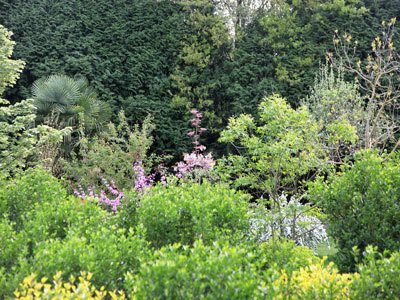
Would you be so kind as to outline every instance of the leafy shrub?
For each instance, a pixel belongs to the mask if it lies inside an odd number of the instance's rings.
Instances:
[[[11,295],[17,284],[23,277],[17,276],[16,271],[26,262],[25,258],[28,254],[29,251],[28,246],[28,240],[22,232],[18,233],[14,231],[12,224],[8,220],[4,219],[0,221],[0,299],[5,299],[7,295]]]
[[[394,158],[384,163],[384,159],[369,151],[357,155],[352,168],[346,166],[342,168],[342,172],[324,182],[322,177],[310,186],[310,198],[323,209],[327,215],[329,225],[328,230],[336,241],[339,249],[338,254],[338,262],[343,270],[354,270],[355,264],[352,248],[356,246],[362,251],[370,244],[377,246],[379,251],[399,249],[400,243],[400,190],[400,165]]]
[[[89,140],[87,137],[81,134],[79,142],[80,147],[77,155],[73,154],[73,158],[71,161],[61,160],[60,167],[65,173],[65,177],[74,185],[81,184],[84,188],[101,185],[100,177],[104,177],[108,180],[113,180],[118,188],[123,189],[132,188],[132,183],[137,179],[138,175],[135,166],[137,161],[142,161],[146,168],[154,163],[158,158],[154,155],[146,155],[153,142],[153,138],[151,134],[155,127],[150,116],[144,120],[140,129],[138,124],[132,128],[128,124],[124,112],[120,111],[117,125],[110,123],[104,131],[100,135]]]
[[[378,254],[375,247],[375,249],[370,246],[366,248],[364,254],[365,258],[364,263],[358,266],[358,271],[360,276],[355,279],[353,283],[353,288],[352,299],[399,299],[400,291],[400,252],[394,252],[388,258],[387,255]]]
[[[289,274],[293,271],[308,266],[312,263],[319,263],[320,259],[316,256],[312,250],[303,246],[295,246],[294,242],[290,240],[283,240],[279,241],[263,243],[255,250],[256,255],[254,261],[260,271],[264,271],[271,268],[279,271],[284,269]]]
[[[153,260],[147,262],[141,267],[140,272],[137,276],[127,275],[127,290],[135,289],[135,298],[140,299],[256,299],[261,295],[260,287],[260,279],[250,262],[252,255],[247,250],[215,242],[212,246],[206,246],[200,241],[196,241],[191,249],[177,244],[162,248],[155,252]]]
[[[323,259],[320,262],[306,267],[289,274],[283,269],[279,278],[268,284],[269,289],[277,294],[273,295],[278,299],[308,299],[310,300],[319,299],[323,300],[350,299],[351,285],[353,278],[353,276],[349,274],[340,274],[336,268],[334,267],[332,262],[325,268]]]
[[[26,255],[28,251],[27,242],[22,234],[19,234],[14,231],[11,224],[7,220],[3,220],[0,223],[0,268],[5,268],[5,270],[10,270],[12,266],[16,263],[19,257]]]
[[[72,197],[53,202],[36,203],[32,210],[23,215],[19,232],[15,232],[12,225],[7,218],[3,219],[0,224],[0,294],[0,298],[8,298],[25,276],[37,271],[33,262],[38,252],[43,251],[45,246],[54,241],[62,245],[64,240],[73,234],[87,240],[87,244],[89,248],[91,243],[90,239],[99,229],[99,224],[105,224],[103,226],[110,226],[110,222],[107,222],[107,214],[99,207],[96,204],[88,202],[82,204],[79,199]]]
[[[3,183],[3,188],[0,189],[0,216],[7,214],[9,219],[17,230],[21,229],[22,225],[22,217],[32,210],[36,204],[49,202],[55,205],[65,198],[66,192],[62,187],[61,183],[47,172],[39,168],[27,170],[20,178]]]
[[[142,224],[146,230],[145,234],[146,238],[154,248],[159,248],[167,244],[180,243],[187,245],[191,245],[196,239],[202,238],[205,244],[210,244],[216,237],[222,233],[234,234],[240,232],[248,230],[249,225],[247,213],[247,204],[248,198],[246,195],[236,192],[225,185],[214,185],[206,182],[201,185],[195,184],[183,184],[179,186],[170,186],[164,187],[159,185],[149,190],[141,201],[137,212],[138,224]]]
[[[344,68],[340,64],[336,70],[324,64],[317,75],[309,96],[301,102],[308,107],[314,119],[322,124],[327,132],[336,131],[344,135],[356,133],[358,138],[351,143],[342,143],[338,151],[329,153],[331,158],[339,161],[345,156],[353,155],[355,150],[360,148],[364,143],[363,139],[365,132],[366,114],[365,107],[365,99],[361,96],[357,82],[346,82],[344,79]],[[335,143],[338,142],[336,138],[322,135],[322,138],[329,149],[335,149]],[[349,132],[343,132],[344,129]]]
[[[103,299],[109,294],[114,300],[125,299],[124,293],[107,292],[103,287],[98,290],[93,286],[92,287],[90,280],[93,274],[82,271],[77,282],[74,276],[69,277],[69,282],[63,282],[61,279],[61,272],[59,272],[53,276],[53,284],[48,283],[48,278],[44,277],[38,282],[35,278],[35,274],[26,277],[20,285],[19,289],[15,291],[16,300],[31,299],[99,299]]]
[[[121,208],[118,210],[114,220],[119,227],[128,229],[129,228],[135,228],[137,224],[137,211],[141,194],[133,190],[125,194],[125,197],[121,199]]]
[[[45,203],[38,205],[30,212],[26,214],[26,220],[23,225],[23,230],[29,240],[33,252],[43,242],[50,239],[56,239],[61,240],[65,238],[69,232],[73,232],[82,236],[88,237],[89,234],[98,229],[99,224],[107,224],[107,214],[99,207],[95,203],[87,202],[83,203],[75,197],[70,197],[56,203]]]
[[[128,271],[135,273],[140,265],[140,259],[146,257],[146,243],[139,237],[134,235],[133,231],[128,232],[122,229],[118,229],[114,226],[103,226],[97,230],[93,230],[85,236],[72,232],[63,240],[48,240],[43,243],[33,259],[30,271],[39,275],[49,277],[54,276],[58,270],[63,270],[62,279],[67,280],[70,275],[78,276],[81,270],[86,270],[93,273],[93,284],[99,288],[103,286],[107,289],[119,289],[123,286],[124,274]]]

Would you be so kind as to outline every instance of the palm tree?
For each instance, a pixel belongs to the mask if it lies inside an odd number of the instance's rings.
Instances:
[[[64,75],[53,75],[46,78],[39,79],[33,84],[32,91],[34,103],[37,109],[37,122],[44,122],[55,123],[60,127],[70,126],[75,128],[83,125],[78,123],[83,115],[84,128],[87,133],[100,132],[105,125],[110,120],[111,112],[110,106],[105,102],[98,100],[96,92],[90,87],[88,81],[84,78],[79,78],[75,79]]]

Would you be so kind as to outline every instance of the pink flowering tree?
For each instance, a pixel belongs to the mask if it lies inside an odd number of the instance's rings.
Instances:
[[[175,173],[178,178],[186,181],[190,179],[194,179],[196,181],[201,182],[201,179],[205,177],[211,177],[211,172],[213,169],[215,162],[212,157],[212,153],[205,154],[206,147],[200,144],[200,135],[207,129],[202,127],[201,126],[201,122],[202,114],[196,110],[191,110],[190,113],[194,116],[190,123],[194,126],[194,130],[189,132],[188,136],[192,137],[193,139],[194,150],[189,154],[184,152],[184,161],[179,162],[174,169]]]

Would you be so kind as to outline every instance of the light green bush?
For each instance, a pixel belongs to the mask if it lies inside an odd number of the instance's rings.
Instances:
[[[274,242],[263,243],[255,249],[256,256],[255,259],[255,263],[258,269],[261,273],[266,270],[270,269],[281,270],[285,270],[289,274],[293,271],[308,266],[313,263],[315,264],[320,262],[320,259],[315,255],[314,251],[304,246],[295,246],[293,241],[289,240],[278,240]]]
[[[146,229],[145,234],[146,238],[154,248],[159,248],[168,244],[179,243],[186,245],[191,245],[197,239],[201,238],[205,244],[211,244],[219,235],[234,235],[241,232],[246,232],[249,227],[249,222],[247,212],[248,198],[246,195],[237,192],[225,185],[213,185],[206,182],[200,185],[188,183],[177,186],[164,187],[160,185],[153,188],[147,193],[141,201],[137,211],[138,217],[138,224],[140,224]]]
[[[62,187],[61,183],[49,173],[39,168],[35,169],[29,169],[19,178],[2,182],[2,187],[0,187],[0,218],[5,214],[6,214],[16,230],[20,230],[23,225],[23,217],[35,208],[35,206],[44,203],[52,203],[56,205],[66,197],[66,192]]]
[[[267,284],[268,289],[270,290],[269,299],[281,299],[322,300],[335,300],[339,299],[346,300],[350,299],[351,286],[354,276],[351,274],[340,274],[337,268],[335,268],[332,262],[326,267],[323,259],[319,263],[313,264],[295,271],[292,273],[287,273],[285,269],[281,270],[279,277]]]
[[[70,275],[79,276],[81,269],[93,273],[92,283],[98,288],[102,286],[110,290],[121,289],[124,282],[124,274],[129,271],[132,273],[136,273],[140,265],[141,259],[146,259],[147,251],[145,242],[131,231],[128,232],[122,229],[117,229],[116,226],[103,226],[99,224],[99,228],[96,230],[91,229],[89,234],[83,235],[70,232],[64,240],[56,240],[50,239],[42,243],[32,260],[32,266],[29,273],[34,273],[41,277],[52,277],[61,269],[63,273],[62,278],[67,281]]]
[[[388,253],[382,254],[377,253],[377,249],[370,246],[366,248],[364,254],[365,258],[364,263],[359,265],[358,268],[359,276],[354,280],[352,288],[353,290],[351,297],[353,299],[400,299],[400,252],[396,251],[389,256]]]
[[[155,252],[153,260],[146,262],[141,268],[137,276],[128,275],[126,286],[128,290],[135,289],[135,299],[256,299],[262,296],[260,287],[262,283],[253,266],[250,262],[253,254],[242,248],[232,247],[225,243],[221,244],[217,242],[210,246],[206,246],[200,241],[196,241],[192,248],[176,245],[164,247]]]
[[[82,203],[81,200],[71,196],[67,198],[61,199],[55,203],[53,202],[47,202],[36,205],[32,211],[26,213],[26,217],[24,217],[23,231],[29,240],[33,252],[43,242],[50,239],[63,240],[71,232],[87,238],[93,232],[99,230],[99,224],[106,226],[111,224],[107,220],[109,217],[105,211],[95,204],[91,202]]]
[[[24,276],[24,274],[18,274],[20,267],[26,263],[26,258],[29,253],[29,241],[23,232],[18,233],[14,230],[12,224],[6,219],[0,220],[0,299],[4,299],[11,294],[20,281]]]
[[[359,260],[366,246],[371,244],[378,247],[379,251],[389,250],[394,251],[400,248],[400,165],[397,158],[390,159],[386,162],[383,158],[370,151],[366,151],[356,155],[354,164],[351,168],[347,166],[342,168],[341,173],[325,181],[321,178],[314,183],[310,185],[310,198],[323,209],[327,216],[329,224],[328,231],[335,240],[338,246],[337,262],[344,271],[353,271],[355,267],[355,259],[352,249],[356,245],[361,251],[358,256]]]

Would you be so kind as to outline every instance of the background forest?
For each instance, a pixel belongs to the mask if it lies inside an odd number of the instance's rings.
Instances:
[[[242,113],[256,114],[258,105],[264,97],[276,92],[287,99],[294,108],[309,94],[321,64],[325,63],[327,53],[333,50],[332,38],[335,30],[352,35],[360,44],[359,55],[361,59],[366,59],[372,41],[380,31],[382,21],[389,21],[400,14],[400,6],[398,1],[335,1],[271,1],[255,11],[256,3],[251,1],[222,1],[0,1],[0,23],[13,32],[13,39],[16,43],[14,57],[25,61],[26,65],[17,84],[6,92],[4,97],[12,103],[32,97],[31,85],[38,79],[56,74],[62,74],[72,77],[79,75],[84,76],[98,93],[99,99],[109,103],[114,116],[123,108],[130,124],[142,123],[149,112],[153,115],[155,124],[153,150],[159,154],[166,152],[177,157],[190,149],[190,140],[186,134],[189,129],[188,109],[196,108],[204,113],[207,131],[204,137],[210,150],[220,153],[226,153],[226,149],[216,143],[219,133],[226,124],[228,117]],[[231,10],[230,17],[235,19],[235,35],[226,25],[230,20],[217,13],[224,7]]]
[[[399,36],[400,0],[173,0],[169,1],[141,0],[54,1],[50,0],[0,1],[0,298],[35,299],[72,299],[85,295],[98,299],[193,299],[400,299],[400,255],[400,102],[400,40]]]

